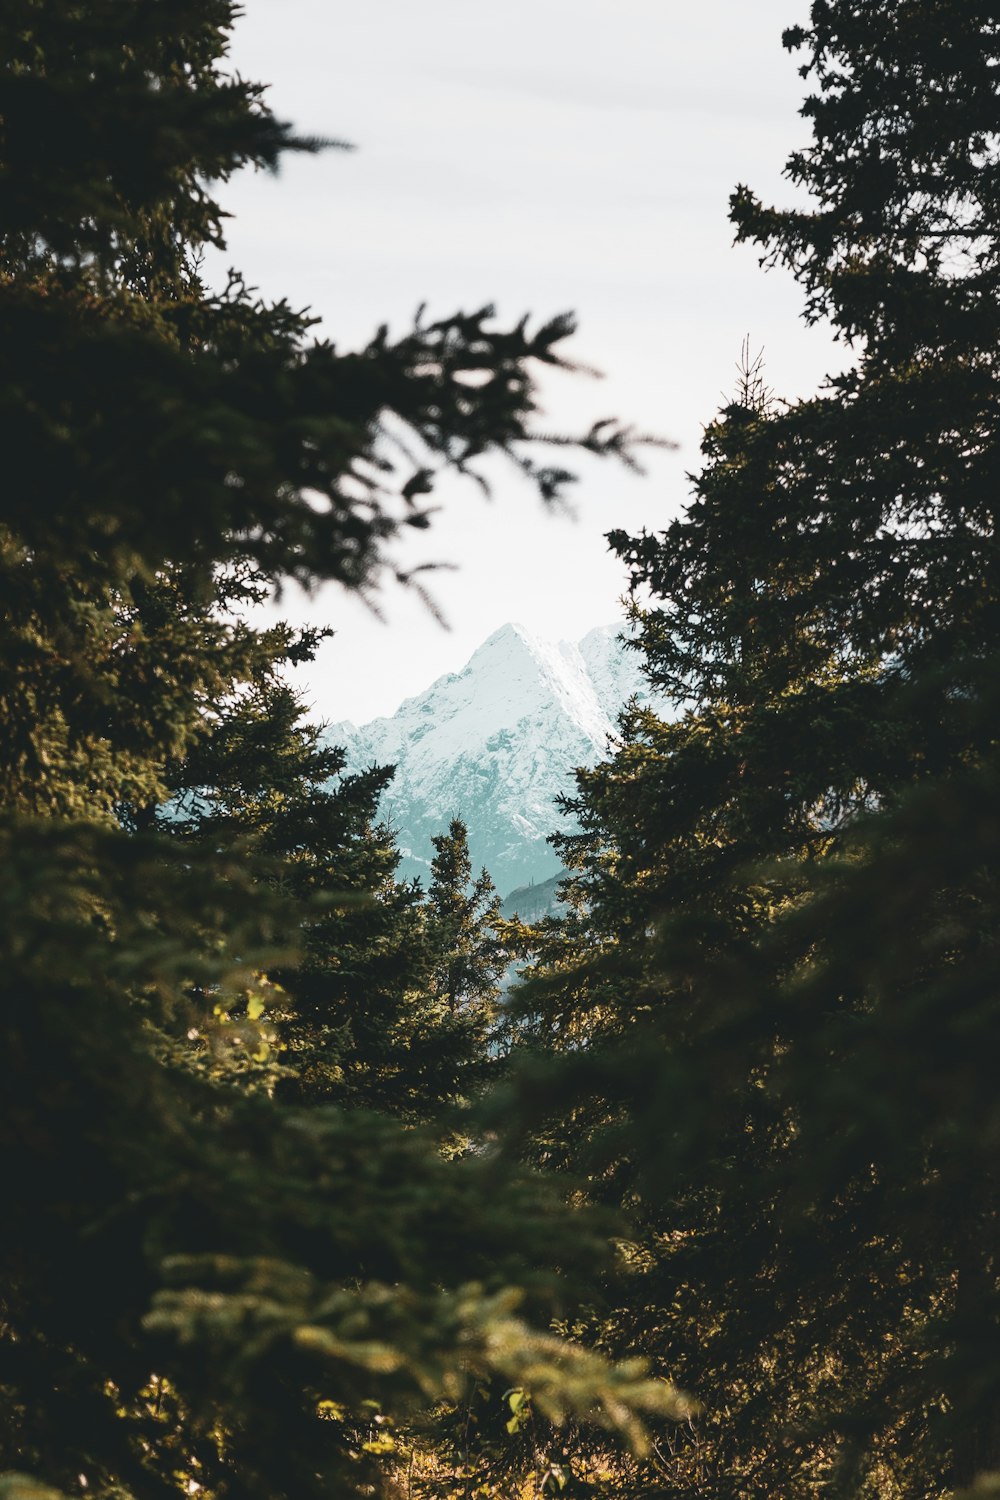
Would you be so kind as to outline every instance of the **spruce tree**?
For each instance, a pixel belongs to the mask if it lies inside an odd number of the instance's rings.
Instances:
[[[328,743],[326,731],[305,721],[302,704],[280,674],[281,666],[313,648],[314,641],[277,629],[260,637],[268,652],[248,689],[217,705],[197,747],[170,769],[171,798],[157,813],[157,826],[188,849],[225,850],[253,862],[261,883],[279,893],[285,905],[286,945],[296,961],[272,964],[268,974],[278,986],[268,1024],[279,1055],[265,1059],[282,1099],[378,1110],[408,1120],[442,1125],[450,1110],[482,1087],[491,1069],[486,1049],[506,957],[493,927],[499,906],[485,871],[472,888],[464,827],[457,822],[439,839],[429,889],[395,879],[400,856],[388,828],[378,821],[378,803],[393,773],[390,767],[346,775],[342,750]]]
[[[686,512],[660,534],[611,538],[630,573],[648,676],[684,712],[677,723],[633,709],[614,759],[579,778],[580,835],[564,851],[585,901],[577,924],[549,930],[523,1009],[565,1046],[557,1072],[525,1071],[521,1109],[536,1121],[527,1149],[587,1173],[590,1193],[628,1206],[636,1225],[635,1278],[625,1283],[600,1335],[611,1347],[643,1347],[705,1403],[693,1442],[675,1438],[631,1483],[671,1493],[810,1494],[836,1483],[848,1495],[941,1495],[1000,1465],[998,1409],[997,1118],[991,1063],[997,1045],[996,564],[998,178],[998,21],[990,4],[814,0],[810,24],[785,34],[817,88],[805,107],[814,142],[789,161],[789,176],[812,195],[805,209],[767,210],[743,188],[732,199],[736,231],[801,278],[810,318],[828,316],[856,358],[811,401],[777,403],[748,370],[735,399],[705,433],[705,464]]]
[[[500,902],[489,873],[484,868],[473,882],[466,824],[453,818],[447,832],[431,839],[435,852],[427,898],[430,920],[431,945],[436,952],[434,984],[437,994],[453,1014],[493,999],[506,959],[495,938],[490,937],[490,926],[499,920]]]
[[[519,1286],[543,1320],[554,1291],[539,1267],[585,1265],[601,1236],[581,1223],[568,1234],[536,1181],[506,1178],[493,1161],[444,1162],[436,1138],[371,1113],[281,1097],[281,1079],[264,1066],[281,995],[266,975],[302,950],[303,887],[333,859],[337,880],[367,882],[389,853],[366,829],[372,782],[321,796],[315,778],[336,763],[296,728],[296,707],[274,686],[272,666],[298,646],[241,624],[239,605],[282,577],[374,588],[400,526],[427,524],[421,501],[441,466],[468,471],[482,453],[503,452],[551,497],[570,477],[532,456],[533,360],[556,366],[568,321],[498,330],[486,310],[417,326],[394,342],[384,330],[353,355],[309,338],[309,320],[284,303],[262,304],[236,274],[217,292],[199,276],[200,249],[223,241],[213,185],[247,163],[272,168],[285,150],[310,149],[267,111],[260,88],[225,71],[230,1],[101,0],[88,6],[16,0],[0,21],[0,363],[0,425],[8,477],[0,520],[0,583],[8,616],[0,678],[3,883],[0,1073],[5,1229],[0,1257],[0,1461],[10,1493],[306,1495],[386,1484],[389,1412],[451,1392],[470,1373],[532,1383],[536,1402],[551,1413],[590,1408],[639,1437],[632,1407],[669,1405],[670,1395],[523,1322],[513,1312]],[[392,468],[380,437],[390,415],[407,427],[419,460]],[[600,429],[582,439],[593,450],[622,450],[624,434]]]

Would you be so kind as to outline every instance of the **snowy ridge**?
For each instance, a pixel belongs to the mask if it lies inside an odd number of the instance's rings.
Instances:
[[[344,721],[327,730],[328,741],[346,748],[348,771],[362,770],[373,764],[397,766],[394,780],[384,797],[381,812],[397,832],[403,875],[426,873],[433,852],[430,839],[458,815],[467,823],[474,866],[486,865],[502,893],[533,880],[544,880],[556,873],[560,863],[545,839],[560,824],[554,798],[572,789],[574,768],[596,763],[607,751],[621,706],[631,697],[647,698],[649,689],[639,670],[639,656],[623,647],[618,626],[598,627],[577,643],[548,641],[516,624],[506,624],[480,646],[460,673],[443,676],[423,693],[406,700],[391,718],[378,719],[360,728]]]

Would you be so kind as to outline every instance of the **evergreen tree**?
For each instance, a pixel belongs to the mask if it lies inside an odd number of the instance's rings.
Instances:
[[[856,352],[856,364],[808,402],[777,404],[747,369],[736,399],[705,434],[705,463],[688,510],[659,536],[611,537],[639,597],[640,642],[651,681],[685,710],[676,724],[634,709],[614,759],[579,778],[580,836],[563,847],[585,901],[576,923],[550,929],[524,1008],[564,1051],[558,1073],[525,1072],[521,1108],[535,1123],[530,1153],[587,1173],[591,1195],[627,1205],[636,1224],[635,1270],[600,1332],[607,1346],[647,1349],[706,1406],[694,1442],[678,1437],[628,1483],[673,1493],[810,1494],[835,1482],[849,1495],[938,1495],[1000,1465],[998,1405],[997,1114],[990,1060],[996,1051],[997,767],[996,761],[998,362],[998,22],[993,5],[908,0],[814,0],[810,25],[785,34],[788,46],[806,48],[814,142],[788,165],[813,202],[791,213],[766,209],[742,188],[732,200],[736,229],[803,280],[809,317],[827,316]]]
[[[288,910],[287,948],[300,951],[294,965],[273,964],[269,973],[281,988],[268,1022],[282,1053],[277,1089],[284,1099],[377,1109],[412,1121],[441,1122],[450,1109],[481,1087],[489,1071],[486,1045],[506,958],[492,927],[500,909],[485,871],[472,889],[464,827],[459,823],[435,842],[439,850],[426,898],[416,882],[396,882],[399,855],[388,829],[377,821],[378,802],[391,776],[391,767],[346,776],[342,751],[327,744],[324,731],[303,721],[303,706],[280,675],[280,664],[312,649],[312,643],[278,629],[261,636],[268,655],[247,690],[218,705],[197,747],[170,771],[172,798],[158,813],[158,826],[190,848],[231,851],[255,859],[260,879],[280,892]]]
[[[435,854],[431,864],[431,880],[427,895],[430,940],[435,962],[434,991],[453,1014],[493,1002],[506,964],[506,956],[493,933],[500,916],[500,901],[488,872],[484,868],[473,882],[466,827],[460,819],[452,819],[447,833],[432,838]]]
[[[550,497],[570,475],[537,462],[530,446],[533,360],[557,366],[568,320],[498,331],[486,310],[418,326],[393,343],[384,329],[356,355],[310,340],[304,315],[257,300],[236,274],[215,293],[198,276],[200,248],[223,241],[212,185],[247,163],[272,168],[286,149],[311,149],[269,114],[260,89],[225,72],[231,1],[102,0],[86,5],[18,0],[0,18],[0,387],[0,427],[8,476],[0,519],[0,586],[7,615],[0,679],[3,912],[0,928],[0,1151],[7,1167],[0,1272],[0,1465],[69,1491],[109,1494],[305,1495],[385,1484],[387,1431],[371,1414],[452,1393],[467,1372],[532,1383],[536,1403],[551,1414],[593,1408],[639,1438],[633,1410],[674,1398],[514,1316],[517,1286],[542,1316],[553,1295],[538,1268],[584,1264],[601,1237],[580,1223],[568,1234],[537,1183],[506,1178],[494,1161],[444,1162],[433,1137],[369,1113],[281,1099],[273,1074],[258,1075],[281,997],[260,973],[293,960],[309,883],[329,871],[368,890],[391,856],[366,827],[376,784],[370,778],[326,795],[317,782],[337,761],[296,727],[296,706],[274,684],[271,665],[306,644],[248,629],[235,606],[284,577],[373,588],[400,527],[427,523],[419,502],[442,466],[467,471],[484,452],[504,452]],[[418,462],[392,468],[381,435],[390,417],[409,429]],[[626,435],[600,428],[582,439],[594,451],[623,451]]]

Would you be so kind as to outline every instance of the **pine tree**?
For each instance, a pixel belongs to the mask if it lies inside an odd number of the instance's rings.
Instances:
[[[766,209],[742,188],[732,200],[736,229],[804,282],[808,317],[827,316],[856,352],[856,363],[809,402],[777,403],[751,378],[705,435],[705,463],[688,510],[660,535],[611,538],[630,571],[649,679],[686,710],[675,724],[640,709],[627,715],[616,757],[578,779],[581,835],[564,850],[585,901],[577,923],[549,932],[524,1009],[566,1046],[559,1070],[525,1072],[520,1112],[535,1124],[528,1152],[587,1173],[591,1194],[628,1206],[636,1227],[635,1268],[601,1334],[608,1346],[645,1349],[705,1403],[696,1443],[675,1440],[634,1482],[672,1493],[809,1494],[835,1483],[851,1495],[941,1494],[998,1467],[997,1113],[990,1061],[997,1044],[996,660],[997,279],[999,266],[996,7],[920,0],[814,0],[810,25],[786,34],[787,45],[806,48],[813,140],[788,166],[813,203],[791,212]]]
[[[466,827],[460,819],[452,819],[447,833],[432,838],[435,854],[431,864],[431,879],[427,894],[430,940],[435,959],[434,990],[453,1014],[493,1001],[507,958],[492,931],[500,916],[500,901],[488,872],[484,868],[473,882]]]
[[[5,1488],[116,1494],[305,1495],[385,1484],[388,1422],[372,1415],[452,1393],[467,1373],[531,1382],[538,1407],[554,1414],[596,1404],[606,1420],[639,1436],[633,1411],[673,1397],[523,1322],[513,1312],[519,1286],[542,1318],[553,1294],[539,1268],[586,1264],[601,1235],[581,1222],[568,1233],[539,1185],[483,1158],[446,1163],[433,1136],[364,1111],[282,1101],[275,1077],[257,1073],[281,997],[262,973],[294,960],[306,889],[335,841],[338,880],[389,858],[365,828],[374,782],[322,795],[315,779],[336,762],[296,728],[296,707],[275,688],[270,667],[298,646],[241,624],[239,605],[284,577],[373,589],[401,526],[427,524],[420,500],[442,466],[468,472],[482,453],[503,452],[551,497],[571,476],[538,463],[530,445],[533,360],[556,366],[567,320],[500,331],[485,311],[422,324],[393,343],[384,330],[354,355],[312,340],[303,314],[259,301],[236,274],[216,293],[198,275],[201,248],[223,242],[213,185],[247,163],[272,168],[285,150],[315,148],[272,118],[258,86],[227,75],[224,52],[236,9],[229,1],[101,0],[85,5],[16,0],[0,21],[0,363],[0,427],[8,478],[0,521],[0,585],[7,616],[0,676],[3,911],[0,927],[0,1147],[6,1167],[0,1278],[0,1467],[20,1471]],[[391,415],[409,429],[418,462],[392,467],[380,437]],[[582,439],[594,451],[625,451],[625,434],[600,428]],[[194,814],[176,809],[206,786],[211,794]]]
[[[343,751],[327,743],[325,731],[304,721],[304,708],[280,674],[281,665],[312,649],[313,642],[277,630],[260,639],[267,652],[247,690],[214,707],[212,721],[197,747],[170,770],[171,800],[157,813],[158,826],[191,849],[224,850],[256,860],[260,879],[280,892],[287,906],[287,948],[300,951],[294,964],[273,964],[269,973],[278,986],[268,1023],[282,1056],[267,1059],[270,1071],[280,1064],[274,1085],[283,1099],[378,1110],[407,1120],[441,1124],[451,1108],[481,1087],[490,1069],[485,1049],[506,957],[490,925],[499,910],[486,872],[470,891],[465,831],[457,822],[440,840],[429,891],[395,878],[400,857],[387,827],[378,821],[378,802],[390,779],[391,767],[346,775]]]

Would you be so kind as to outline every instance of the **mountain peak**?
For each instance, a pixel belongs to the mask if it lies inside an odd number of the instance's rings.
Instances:
[[[530,644],[536,637],[522,623],[514,621],[506,623],[497,628],[480,646],[475,654],[492,646],[512,640],[520,641]]]
[[[396,765],[396,775],[382,802],[382,814],[396,828],[404,875],[426,873],[432,853],[430,839],[458,815],[466,822],[474,865],[486,865],[501,891],[555,874],[560,863],[545,840],[560,822],[554,799],[572,789],[574,769],[593,764],[606,753],[622,703],[642,688],[637,656],[623,651],[617,626],[596,627],[579,642],[551,642],[514,621],[501,626],[480,645],[460,672],[441,677],[422,693],[406,700],[391,718],[377,720],[358,729],[342,723],[328,733],[332,742],[344,744],[349,771],[375,763]]]
[[[516,622],[508,622],[497,629],[475,650],[464,670],[468,670],[488,658],[504,655],[515,656],[523,654],[536,661],[545,655],[545,643],[538,635]]]

